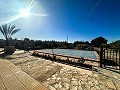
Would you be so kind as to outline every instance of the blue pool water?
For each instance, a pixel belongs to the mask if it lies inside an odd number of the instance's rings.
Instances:
[[[52,49],[54,50],[50,49],[45,49],[41,51],[44,51],[42,52],[51,53],[58,54],[70,56],[80,57],[87,58],[95,59],[96,57],[95,53],[93,52],[95,51],[89,51],[79,50],[65,49]]]

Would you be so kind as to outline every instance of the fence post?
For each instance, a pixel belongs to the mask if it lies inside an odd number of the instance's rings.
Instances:
[[[120,70],[120,48],[119,50],[119,72]]]
[[[103,56],[103,45],[101,45],[100,48],[100,67],[102,68]]]
[[[103,60],[104,68],[107,62],[105,59],[106,55],[105,57],[106,54],[105,55],[106,52],[105,51],[107,50],[103,49],[103,55],[104,57],[102,57],[102,61],[103,59],[104,61]]]

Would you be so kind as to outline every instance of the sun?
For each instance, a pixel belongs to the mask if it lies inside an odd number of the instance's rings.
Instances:
[[[0,0],[0,24],[10,23],[17,20],[18,19],[25,20],[25,22],[30,19],[33,20],[35,20],[31,18],[38,17],[45,17],[51,15],[49,14],[44,14],[40,11],[43,11],[44,13],[44,9],[40,4],[39,6],[39,1],[35,0],[15,0],[15,4],[11,4],[14,3],[14,0],[6,0],[9,2],[5,3],[1,1],[3,0]],[[36,13],[36,11],[38,12],[40,13]],[[5,9],[8,8],[10,9]]]
[[[30,14],[30,10],[28,9],[20,9],[19,13],[21,17],[28,17]]]

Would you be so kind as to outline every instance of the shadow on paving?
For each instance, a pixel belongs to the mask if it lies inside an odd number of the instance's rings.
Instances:
[[[10,56],[12,55],[3,54],[5,53],[0,53],[0,58],[5,59],[14,59]]]
[[[24,56],[25,53],[24,52],[22,53],[14,53],[11,55],[6,54],[4,52],[0,53],[0,58],[9,60],[17,58],[29,57],[28,56]],[[22,56],[19,56],[20,55]]]
[[[105,69],[108,70],[118,73],[120,73],[120,68],[118,67],[120,67],[118,63],[119,62],[116,62],[112,60],[104,59],[103,62],[104,60],[103,64]]]
[[[54,66],[54,67],[47,71],[39,75],[40,76],[35,78],[35,79],[41,82],[45,81],[47,79],[53,75],[57,72],[61,70],[62,66]]]
[[[112,60],[104,59],[104,64],[110,66],[119,66],[116,62]]]

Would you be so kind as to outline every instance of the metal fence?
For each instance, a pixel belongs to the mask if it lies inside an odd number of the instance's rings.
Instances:
[[[120,71],[120,49],[106,49],[102,47],[104,46],[101,46],[100,51],[100,66],[104,68],[108,68],[108,69],[116,71]]]

